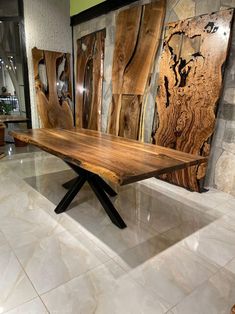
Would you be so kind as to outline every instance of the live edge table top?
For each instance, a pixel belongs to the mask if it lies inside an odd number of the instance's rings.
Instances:
[[[131,183],[176,170],[206,162],[207,158],[202,157],[189,154],[156,145],[140,143],[140,142],[119,137],[91,130],[74,128],[70,130],[60,129],[37,129],[22,131],[12,131],[11,135],[20,140],[34,145],[50,153],[93,173],[97,174],[102,177],[116,184],[123,185]]]

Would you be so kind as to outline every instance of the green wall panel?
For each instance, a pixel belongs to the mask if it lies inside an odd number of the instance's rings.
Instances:
[[[77,14],[87,9],[100,3],[106,1],[104,0],[88,0],[84,1],[78,0],[70,0],[70,15],[72,16]]]

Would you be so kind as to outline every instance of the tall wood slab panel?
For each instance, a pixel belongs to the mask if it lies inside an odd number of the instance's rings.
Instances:
[[[222,72],[228,51],[233,11],[234,10],[230,9],[189,19],[174,23],[168,24],[164,46],[160,62],[159,87],[156,101],[157,107],[156,124],[158,127],[154,136],[154,140],[157,145],[168,147],[184,152],[204,156],[209,156],[211,139],[215,125],[215,114],[222,87]],[[163,176],[167,181],[190,189],[198,192],[206,172],[206,164],[179,171]]]
[[[108,129],[109,133],[133,139],[139,139],[141,120],[141,113],[143,109],[143,96],[149,81],[154,59],[159,43],[165,12],[165,0],[158,0],[146,5],[133,7],[120,12],[117,17],[116,26],[116,33],[114,54],[113,58],[112,81],[112,90],[113,94],[109,118]]]
[[[42,128],[73,128],[73,116],[71,108],[72,91],[71,90],[70,61],[70,54],[58,52],[40,50],[35,47],[32,50],[34,71],[35,79],[36,99],[38,112]]]
[[[101,116],[102,94],[103,70],[104,54],[105,36],[106,34],[105,29],[97,32],[92,33],[77,40],[77,58],[76,81],[76,126],[96,130],[100,130],[101,126]]]

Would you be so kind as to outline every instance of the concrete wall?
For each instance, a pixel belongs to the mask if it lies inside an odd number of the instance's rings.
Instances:
[[[235,195],[235,26],[233,32],[233,37],[230,54],[226,68],[224,86],[224,92],[219,105],[219,111],[215,134],[213,140],[209,165],[206,180],[206,186],[212,186],[229,193]],[[111,80],[112,68],[112,63],[115,35],[115,20],[116,16],[120,10],[108,14],[81,24],[74,28],[74,46],[76,52],[76,40],[81,37],[92,32],[105,28],[107,32],[105,46],[104,78],[103,89],[102,120],[102,130],[106,132],[109,107],[111,102],[112,88]],[[179,20],[203,14],[209,13],[230,7],[235,7],[235,0],[167,0],[167,9],[165,23]],[[156,58],[150,91],[148,99],[145,117],[145,132],[144,139],[148,142],[151,138],[151,128],[153,121],[157,84],[159,60],[159,56],[162,45],[161,40],[160,48]],[[150,2],[151,1],[136,1],[132,6]],[[164,39],[164,31],[161,38]],[[123,10],[129,6],[122,8]]]
[[[39,49],[43,49],[64,52],[72,52],[72,43],[70,21],[70,4],[68,0],[28,0],[24,0],[25,34],[26,32],[26,45],[28,64],[29,74],[30,96],[31,103],[32,121],[33,127],[39,127],[39,122],[37,112],[35,99],[34,80],[32,57],[32,48],[36,46]]]

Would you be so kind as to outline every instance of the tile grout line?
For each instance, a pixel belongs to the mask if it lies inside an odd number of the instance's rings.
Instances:
[[[111,261],[111,260],[120,267],[123,271],[125,273],[136,283],[140,286],[143,287],[143,285],[142,285],[132,277],[129,274],[116,260],[114,260],[115,256],[113,257],[112,257],[105,252],[101,247],[97,245],[93,239],[87,236],[86,233],[81,230],[79,231],[81,233],[96,245],[96,247],[108,256],[109,258],[107,261],[88,270],[84,273],[74,277],[63,283],[49,290],[42,294],[40,295],[43,295],[65,284],[74,279],[84,275],[105,264]],[[190,292],[180,301],[172,307],[168,309],[166,313],[170,311],[187,297],[190,295],[201,286],[205,284],[206,281],[210,280],[210,278],[216,275],[221,269],[225,269],[225,267],[229,262],[234,259],[234,256],[231,260],[223,266],[218,266],[218,268],[216,272],[210,276],[202,283],[196,287]],[[19,261],[14,249],[11,246],[7,239],[6,240],[6,241],[13,252],[16,258],[20,264],[27,278],[28,278],[41,301],[45,305],[37,291],[30,279],[26,271],[20,261]],[[74,238],[75,236],[66,229],[58,222],[57,223],[65,229],[57,234],[60,234],[66,231],[70,233]],[[202,257],[185,247],[183,248],[188,251],[189,251],[197,256]],[[127,249],[131,249],[137,246],[138,246],[138,244],[134,246]],[[215,221],[219,220],[222,217],[218,217]],[[230,201],[228,199],[225,203],[225,204]],[[143,223],[142,221],[138,219],[139,222]],[[39,194],[43,196],[42,194],[37,191]],[[197,232],[201,230],[200,228],[199,230],[195,232]],[[29,302],[28,300],[27,302],[21,304],[23,304]],[[3,233],[3,234],[5,238],[5,234]],[[227,214],[223,214],[223,216],[225,215]],[[157,235],[161,235],[160,233]],[[21,176],[20,179],[22,179]],[[45,238],[47,237],[42,237]]]
[[[15,307],[12,307],[14,308],[8,310],[7,312],[3,312],[3,314],[8,312],[9,311],[10,311],[17,308],[18,307],[37,298],[38,297],[40,297],[33,283],[26,272],[22,264],[18,258],[13,247],[11,245],[5,236],[5,234],[1,231],[3,233],[8,245],[9,245],[10,251],[10,253],[11,251],[18,262],[20,266],[22,273],[24,273],[24,274],[29,281],[32,286],[33,290],[36,292],[36,296],[31,299],[24,302]]]
[[[22,305],[30,301],[31,301],[37,297],[39,297],[48,312],[49,313],[50,313],[49,310],[42,300],[41,296],[48,293],[53,290],[58,288],[63,285],[66,284],[76,278],[80,277],[97,268],[107,263],[111,260],[111,258],[105,262],[95,266],[89,269],[85,272],[67,280],[66,282],[61,283],[55,287],[52,288],[40,294],[39,293],[30,278],[25,269],[23,265],[18,258],[13,247],[12,247],[9,242],[9,246],[11,250],[18,262],[23,272],[28,279],[31,284],[37,295],[37,296],[11,309],[14,309],[21,305]],[[46,237],[42,238],[45,239]],[[64,232],[63,230],[62,232]]]
[[[199,285],[197,287],[193,288],[193,290],[187,294],[186,295],[182,300],[178,302],[165,313],[163,314],[167,314],[167,312],[172,310],[173,309],[178,305],[185,299],[191,295],[195,291],[201,287],[213,277],[217,275],[222,270],[228,270],[226,271],[230,272],[229,270],[225,269],[225,265],[228,265],[226,264],[223,266],[221,266],[217,264],[218,266],[218,268],[216,272],[210,276],[204,281]],[[234,257],[230,260],[230,261],[234,259]]]
[[[57,285],[57,286],[50,289],[40,294],[39,296],[42,296],[47,294],[54,290],[55,290],[62,286],[67,284],[71,281],[75,279],[77,279],[88,274],[88,273],[92,272],[96,269],[110,262],[111,261],[111,257],[109,260],[105,262],[95,266],[83,273],[75,276],[75,277],[69,279],[64,282]],[[120,267],[117,263],[116,264]]]

